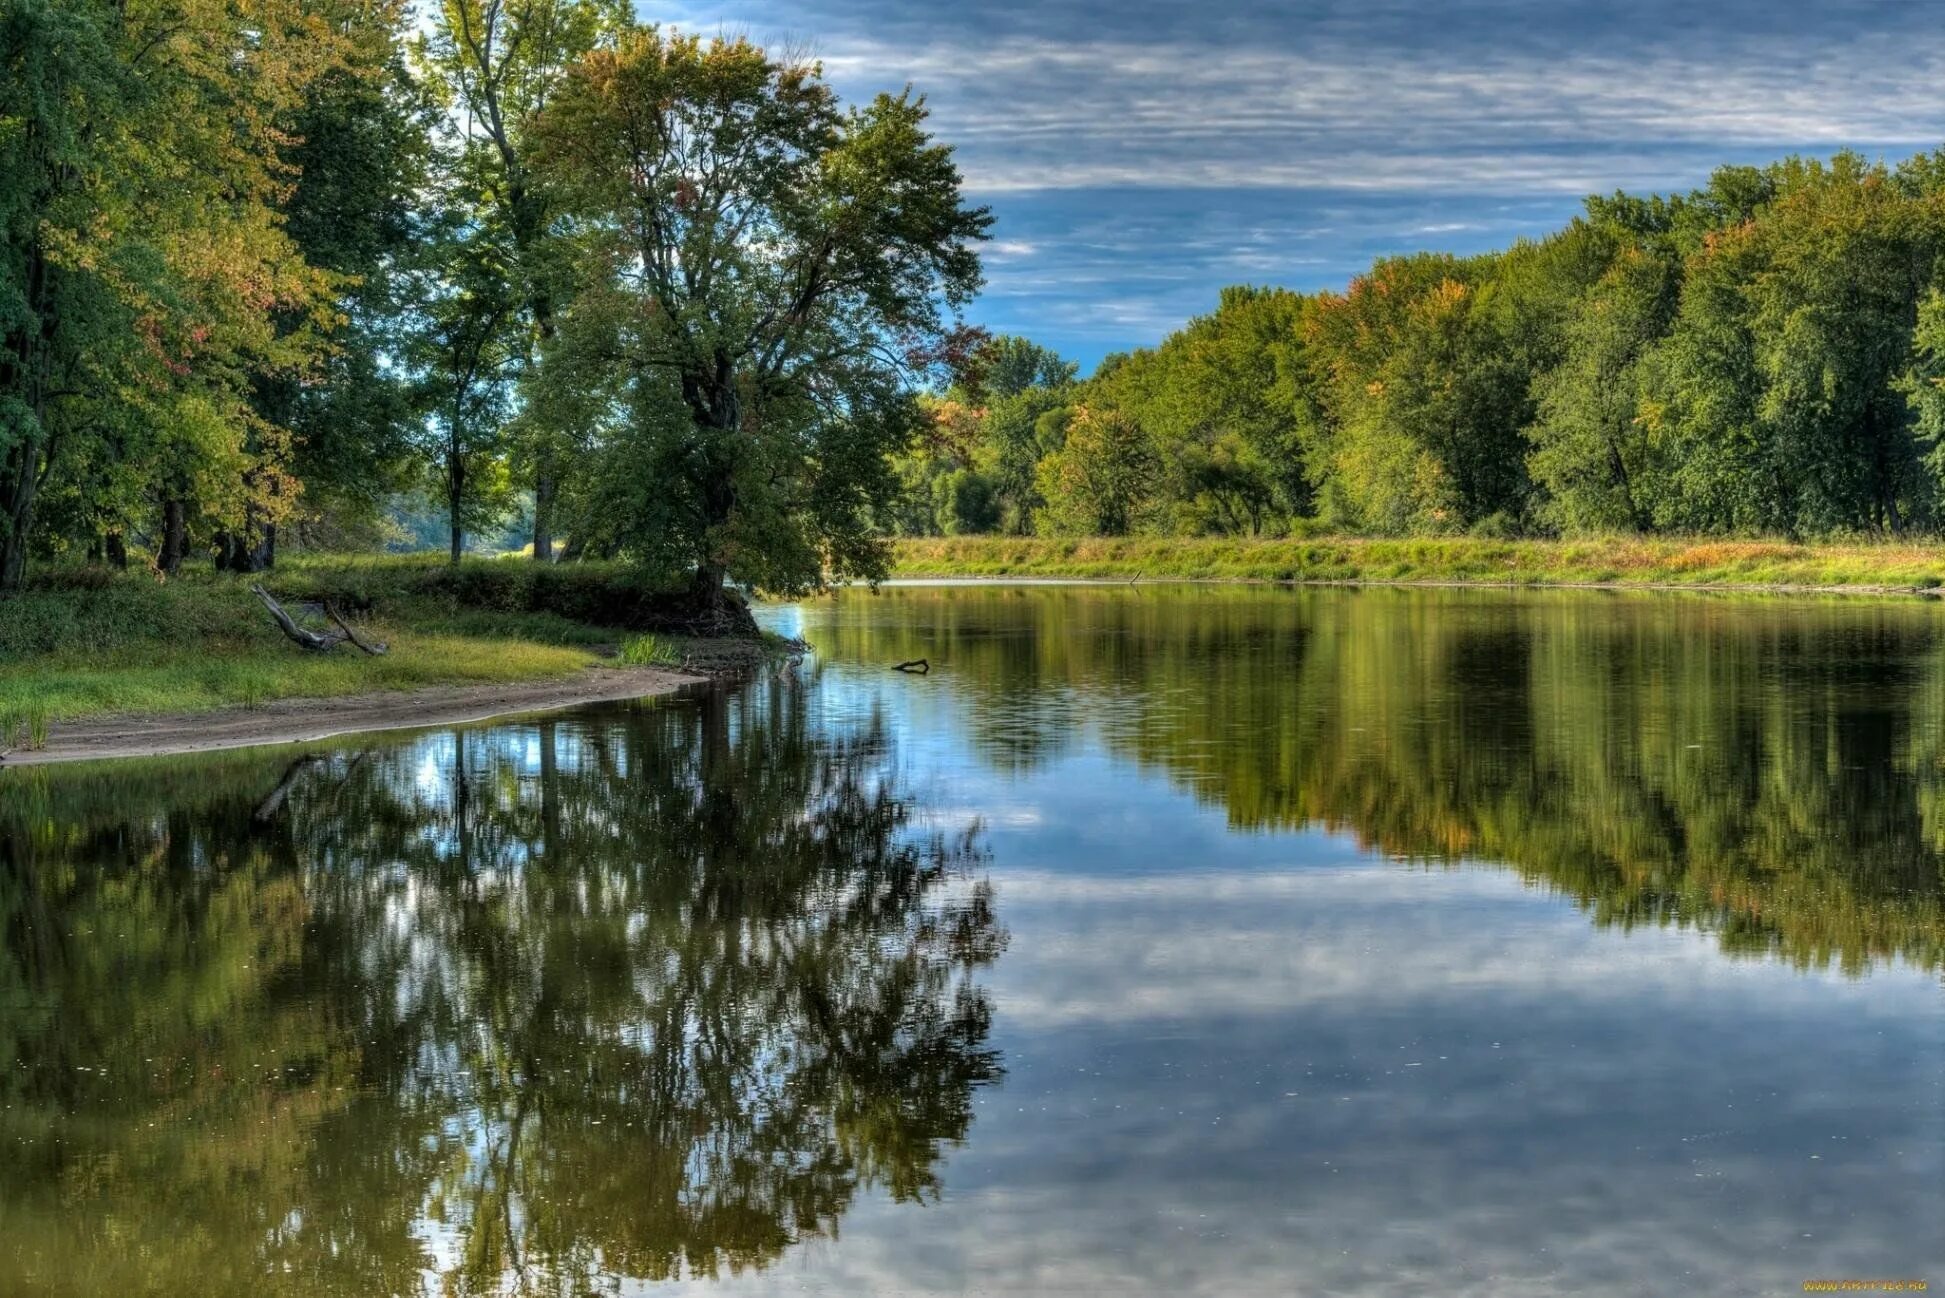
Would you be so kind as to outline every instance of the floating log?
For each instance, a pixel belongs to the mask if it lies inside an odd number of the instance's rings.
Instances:
[[[919,674],[929,673],[929,663],[925,658],[910,660],[896,664],[894,670]]]

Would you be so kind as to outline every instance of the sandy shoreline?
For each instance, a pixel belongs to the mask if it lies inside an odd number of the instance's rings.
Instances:
[[[0,768],[60,762],[181,754],[266,745],[313,742],[353,733],[469,723],[506,715],[666,694],[704,682],[706,678],[657,667],[593,667],[566,678],[494,685],[444,687],[338,697],[277,700],[255,708],[231,708],[201,713],[101,718],[51,725],[44,748],[10,752],[0,759]]]

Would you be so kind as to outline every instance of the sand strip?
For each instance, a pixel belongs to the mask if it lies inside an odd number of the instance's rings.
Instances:
[[[565,678],[497,685],[459,686],[336,697],[277,700],[252,709],[234,708],[202,713],[100,718],[51,725],[44,748],[7,753],[0,766],[189,753],[264,745],[312,742],[351,733],[469,723],[500,716],[672,693],[686,686],[702,684],[705,678],[656,667],[594,667]]]

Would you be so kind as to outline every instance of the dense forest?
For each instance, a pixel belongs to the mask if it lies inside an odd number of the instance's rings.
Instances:
[[[890,535],[1723,534],[1812,537],[1936,531],[1945,512],[1945,152],[1890,166],[1854,156],[1725,169],[1687,195],[1596,197],[1559,233],[1488,255],[1387,257],[1337,293],[1238,286],[1155,348],[1110,356],[1090,378],[1044,346],[965,325],[992,214],[965,202],[956,165],[913,90],[846,106],[813,64],[639,24],[614,0],[453,0],[417,17],[398,0],[0,1],[0,594],[21,587],[30,561],[146,562],[165,575],[195,555],[237,572],[270,567],[280,543],[315,549],[530,547],[535,559],[619,558],[708,595],[730,581],[791,593],[832,577],[881,575]]]
[[[1702,190],[1670,197],[1598,196],[1561,232],[1496,253],[1464,258],[1427,252],[1381,260],[1340,293],[1239,287],[1155,348],[1109,357],[1089,381],[1022,340],[1002,340],[985,381],[935,401],[933,432],[902,464],[909,495],[901,525],[910,533],[1273,535],[1326,531],[1382,535],[1654,533],[1825,536],[1937,530],[1945,414],[1945,153],[1919,156],[1893,169],[1842,153],[1830,160],[1720,169]]]
[[[243,572],[272,565],[279,540],[338,550],[376,546],[437,502],[452,553],[522,512],[536,556],[611,554],[718,596],[727,577],[782,591],[877,567],[896,486],[887,462],[923,421],[914,394],[943,384],[970,344],[958,313],[980,284],[977,245],[991,218],[964,203],[950,149],[930,138],[924,101],[909,91],[846,106],[811,63],[774,58],[743,39],[702,40],[637,23],[613,0],[453,0],[424,15],[395,0],[0,0],[0,593],[20,588],[30,556],[125,562],[135,546],[165,575],[199,552]]]

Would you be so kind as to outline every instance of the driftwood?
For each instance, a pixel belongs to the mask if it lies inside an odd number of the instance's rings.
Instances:
[[[336,631],[316,632],[303,627],[260,585],[252,585],[249,591],[261,600],[282,632],[295,643],[309,651],[326,652],[347,641],[368,655],[378,656],[387,652],[387,645],[365,641],[341,618],[328,602],[322,606],[325,613],[337,627]]]
[[[356,647],[368,655],[377,656],[385,654],[388,650],[388,646],[379,642],[368,642],[360,637],[352,626],[341,617],[332,603],[326,601],[323,606],[325,613],[342,631],[346,639]]]
[[[929,673],[929,663],[925,658],[895,664],[894,670],[919,674]]]

